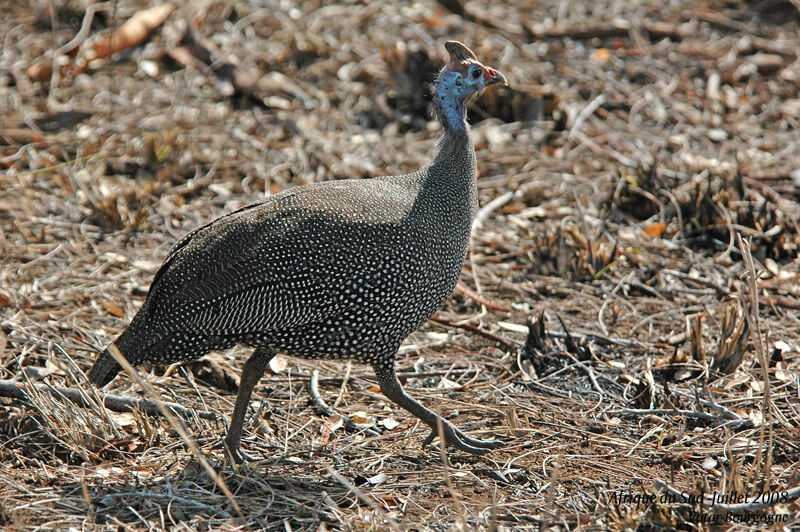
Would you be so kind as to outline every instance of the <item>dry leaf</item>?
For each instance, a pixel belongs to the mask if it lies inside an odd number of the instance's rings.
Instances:
[[[793,349],[791,345],[790,345],[786,342],[782,340],[777,340],[774,345],[776,349],[780,350],[781,352],[796,351],[796,349]]]
[[[211,358],[204,358],[190,363],[185,366],[189,371],[199,379],[213,386],[218,389],[233,392],[237,391],[239,384],[239,380],[229,369]]]
[[[133,260],[132,265],[136,268],[147,273],[155,273],[159,267],[160,263],[150,260]]]
[[[497,325],[502,328],[513,332],[517,332],[523,334],[529,334],[529,328],[525,325],[507,322],[497,322]]]
[[[344,421],[342,416],[338,414],[334,414],[326,418],[324,422],[324,425],[329,428],[330,431],[334,431],[340,428],[344,425]]]
[[[320,428],[320,435],[313,438],[313,446],[322,446],[326,445],[330,442],[331,430],[326,420]]]
[[[181,46],[169,50],[167,53],[168,56],[183,66],[186,67],[194,66],[202,64],[202,61],[195,57],[190,47],[186,46]]]
[[[535,368],[531,360],[527,359],[521,359],[520,366],[522,381],[529,382],[537,379],[538,377],[536,374]]]
[[[34,81],[43,81],[48,79],[52,74],[52,67],[50,63],[44,62],[40,62],[42,63],[37,63],[31,66],[27,69],[26,74],[28,78]]]
[[[778,277],[780,274],[780,267],[774,259],[768,257],[764,261],[764,265],[767,271],[775,277]]]
[[[352,421],[357,424],[362,425],[375,425],[375,420],[368,415],[365,411],[357,411],[352,414]]]
[[[139,11],[136,13],[113,33],[110,39],[106,37],[100,37],[92,43],[90,49],[85,52],[85,60],[90,61],[95,59],[108,57],[112,53],[116,53],[140,44],[157,28],[167,19],[177,6],[168,3]]]
[[[680,382],[691,378],[698,372],[695,370],[679,369],[675,371],[675,372],[671,379],[675,382]]]
[[[32,381],[37,381],[42,379],[56,372],[58,370],[51,368],[42,367],[34,366],[26,366],[22,368],[23,375],[28,379]]]
[[[605,64],[610,60],[612,56],[611,51],[606,48],[599,48],[593,52],[592,57],[593,60],[601,64]]]
[[[110,412],[111,416],[120,427],[136,427],[136,419],[133,413],[124,413]]]
[[[727,377],[718,379],[718,383],[722,385],[722,389],[711,390],[712,392],[723,393],[748,382],[751,380],[751,376],[748,374],[743,372],[739,372],[732,377]]]
[[[389,478],[388,476],[382,473],[380,473],[367,479],[370,484],[375,485],[381,484],[386,482]]]
[[[728,448],[733,452],[743,452],[745,451],[751,453],[758,449],[758,444],[757,440],[741,437],[732,437],[728,442]]]
[[[514,437],[524,437],[526,433],[524,429],[523,425],[520,421],[515,407],[510,407],[506,412],[506,419],[508,426],[509,430],[509,434]]]
[[[28,128],[8,128],[0,130],[0,144],[16,145],[17,144],[27,144],[33,142],[39,142],[43,141],[43,137],[38,133]]]
[[[437,386],[439,388],[451,389],[460,387],[459,386],[459,384],[453,381],[443,377]]]
[[[389,430],[393,430],[399,426],[401,422],[399,422],[393,418],[389,417],[391,418],[386,418],[381,421],[380,424],[384,426],[385,428]]]
[[[122,308],[118,305],[109,301],[103,300],[100,305],[110,314],[116,317],[120,318],[124,318],[124,312]]]
[[[659,222],[650,225],[644,228],[644,233],[651,237],[660,237],[665,231],[667,227],[667,224],[663,222]]]
[[[273,373],[280,373],[286,370],[288,364],[288,360],[285,356],[278,354],[273,357],[270,361],[269,366]]]
[[[384,503],[388,508],[400,508],[402,505],[402,501],[398,497],[391,495],[387,495],[379,497]]]

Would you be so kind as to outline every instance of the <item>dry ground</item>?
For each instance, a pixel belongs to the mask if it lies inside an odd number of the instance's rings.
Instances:
[[[537,2],[343,3],[219,0],[181,4],[143,43],[87,65],[53,69],[53,52],[78,34],[83,20],[97,44],[150,1],[101,2],[89,25],[84,2],[2,1],[0,25],[0,379],[41,386],[23,398],[0,398],[0,526],[36,529],[92,527],[214,529],[543,529],[708,528],[701,520],[742,514],[661,499],[660,480],[688,494],[778,494],[759,519],[784,516],[798,527],[798,505],[783,491],[800,485],[798,341],[800,214],[800,11],[795,0],[670,2]],[[513,88],[487,94],[472,108],[482,207],[462,284],[434,320],[407,341],[397,363],[409,391],[476,436],[498,435],[508,445],[484,458],[420,447],[427,431],[381,396],[369,369],[286,358],[257,388],[243,446],[262,462],[233,469],[213,447],[224,433],[245,349],[216,353],[189,367],[139,369],[156,396],[191,409],[182,422],[200,450],[194,453],[164,417],[114,412],[100,405],[82,373],[135,314],[157,267],[176,238],[203,222],[274,191],[314,181],[406,172],[424,165],[435,151],[437,130],[427,111],[426,90],[444,59],[443,42],[456,37],[471,46],[482,60],[506,73]],[[375,432],[349,431],[319,409],[306,390],[313,368],[320,371],[320,394],[337,411],[374,424]],[[85,408],[52,396],[44,384],[85,391]],[[112,383],[111,393],[141,398],[144,389],[125,374]],[[619,495],[657,496],[656,502],[622,500]]]

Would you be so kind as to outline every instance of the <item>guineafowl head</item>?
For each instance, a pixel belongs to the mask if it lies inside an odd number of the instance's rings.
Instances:
[[[435,108],[446,130],[453,132],[461,132],[465,130],[466,109],[465,104],[466,99],[474,94],[479,94],[486,87],[499,83],[507,85],[507,81],[503,74],[498,71],[479,62],[473,52],[459,41],[449,41],[444,45],[450,56],[450,60],[440,72],[436,86],[434,101]]]

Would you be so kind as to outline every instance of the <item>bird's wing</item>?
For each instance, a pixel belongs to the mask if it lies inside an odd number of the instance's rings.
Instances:
[[[170,268],[172,261],[178,252],[194,239],[197,235],[205,231],[213,230],[214,226],[226,223],[232,218],[239,216],[243,213],[260,207],[266,203],[275,200],[276,196],[271,196],[264,200],[247,205],[224,215],[194,229],[185,235],[175,243],[168,253],[164,261],[155,275],[151,284],[151,288],[156,285],[162,275]]]
[[[407,207],[398,204],[396,185],[367,180],[354,187],[341,182],[316,186],[307,195],[308,188],[294,189],[222,217],[192,232],[175,246],[154,279],[148,297],[150,310],[160,319],[200,330],[211,327],[216,331],[261,330],[298,325],[335,314],[341,287],[334,279],[351,278],[358,274],[361,244],[357,224],[343,224],[342,220],[361,220],[364,209],[371,209],[372,227],[397,225],[397,214]],[[379,195],[394,204],[394,209],[376,209],[372,204]]]

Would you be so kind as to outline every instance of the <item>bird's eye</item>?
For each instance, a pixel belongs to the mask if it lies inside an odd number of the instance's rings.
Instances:
[[[473,67],[470,72],[470,76],[474,79],[476,79],[480,78],[481,74],[481,70],[477,67]]]

